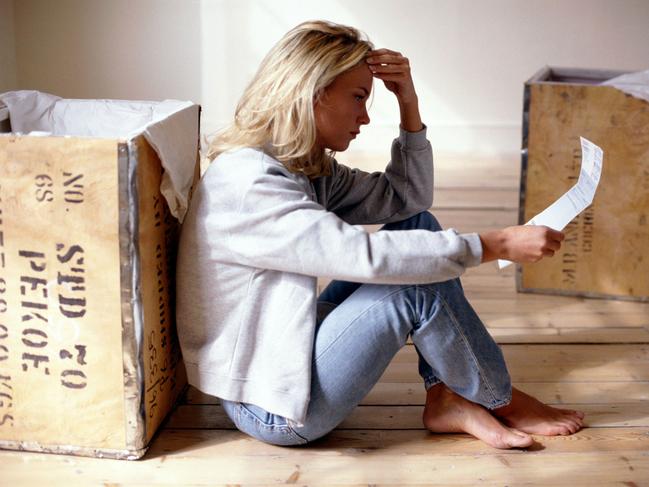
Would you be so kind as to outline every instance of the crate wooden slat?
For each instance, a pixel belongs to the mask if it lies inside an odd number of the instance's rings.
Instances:
[[[545,260],[535,265],[522,265],[517,283],[520,291],[626,299],[649,300],[649,186],[649,102],[629,95],[615,88],[594,84],[608,79],[611,73],[591,70],[578,78],[579,70],[569,73],[551,69],[527,82],[525,88],[524,145],[521,182],[521,213],[519,223],[524,223],[543,210],[575,184],[579,175],[581,159],[580,136],[585,137],[601,147],[604,153],[602,176],[593,203],[565,228],[566,239],[554,259]]]
[[[0,137],[0,199],[2,203],[1,293],[0,322],[0,387],[4,387],[0,411],[0,445],[9,448],[127,458],[139,458],[186,383],[171,312],[173,263],[178,223],[171,216],[159,189],[162,172],[160,160],[142,135],[129,140],[79,137],[41,137],[8,135]]]
[[[4,423],[0,430],[0,441],[45,445],[58,444],[103,449],[123,449],[127,443],[121,354],[102,355],[101,348],[121,350],[120,248],[118,219],[119,201],[118,144],[111,140],[78,140],[59,137],[40,138],[0,136],[0,169],[3,235],[2,263],[3,277],[2,373],[4,383],[11,387],[11,397],[3,402]],[[92,170],[85,169],[89,160],[93,163]]]

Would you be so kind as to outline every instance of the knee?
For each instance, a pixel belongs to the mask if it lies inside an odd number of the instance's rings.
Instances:
[[[424,229],[432,231],[438,231],[443,230],[439,222],[435,216],[431,212],[425,211],[417,214],[411,217],[414,221],[415,228],[420,229]]]
[[[441,225],[437,219],[433,214],[429,212],[425,212],[427,216],[428,217],[426,217],[428,221],[430,226],[429,228],[433,231],[439,231],[443,230],[443,229]]]
[[[407,230],[422,229],[432,231],[438,231],[443,229],[434,215],[427,211],[418,213],[407,219],[387,224],[382,227],[381,230]]]

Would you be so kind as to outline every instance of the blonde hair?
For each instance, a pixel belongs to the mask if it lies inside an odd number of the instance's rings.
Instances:
[[[281,162],[292,172],[300,172],[311,178],[330,174],[330,158],[334,155],[323,150],[315,152],[316,128],[313,104],[338,75],[352,68],[364,59],[369,51],[373,49],[373,44],[355,28],[324,21],[309,21],[300,24],[288,32],[270,51],[263,60],[257,72],[245,90],[237,106],[233,123],[217,133],[208,150],[207,158],[212,160],[225,151],[246,147],[259,147]]]

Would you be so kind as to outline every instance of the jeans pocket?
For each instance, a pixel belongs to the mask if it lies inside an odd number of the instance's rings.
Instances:
[[[281,416],[275,415],[268,412],[262,408],[253,404],[247,403],[241,403],[241,408],[245,409],[248,413],[258,420],[265,426],[280,426],[288,424],[285,418]]]
[[[289,424],[286,418],[267,412],[262,408],[253,404],[245,403],[237,403],[237,409],[235,417],[235,424],[239,430],[257,439],[274,445],[283,446],[291,446],[305,444],[309,441],[298,434],[297,434]]]

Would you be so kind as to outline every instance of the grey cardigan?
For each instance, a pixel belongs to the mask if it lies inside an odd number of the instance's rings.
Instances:
[[[190,384],[202,391],[232,401],[252,403],[300,424],[304,420],[310,399],[311,365],[316,321],[317,277],[381,284],[414,284],[444,281],[461,275],[466,267],[480,264],[482,249],[478,234],[459,234],[453,229],[437,232],[418,230],[367,233],[360,225],[395,222],[431,208],[433,188],[432,150],[424,129],[414,134],[401,130],[391,149],[391,160],[384,172],[369,173],[333,162],[331,175],[310,180],[306,176],[289,172],[283,164],[259,150],[248,148],[222,154],[212,162],[198,185],[182,227],[177,266],[177,327]]]

